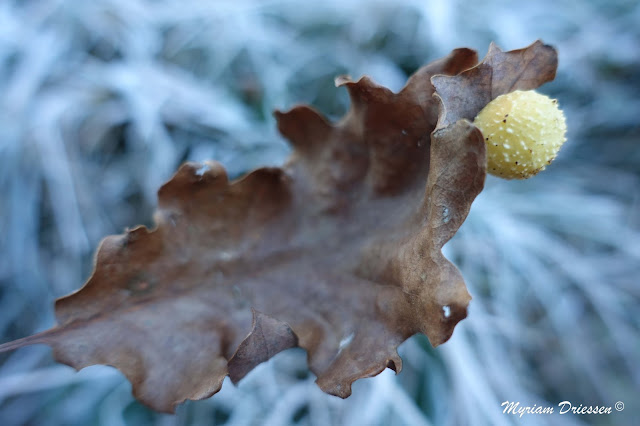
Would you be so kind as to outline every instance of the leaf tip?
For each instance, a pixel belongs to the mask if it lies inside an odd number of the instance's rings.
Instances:
[[[315,148],[322,147],[333,127],[327,119],[314,109],[308,106],[297,106],[286,112],[277,110],[273,112],[276,119],[278,130],[290,143],[297,151],[309,151]]]

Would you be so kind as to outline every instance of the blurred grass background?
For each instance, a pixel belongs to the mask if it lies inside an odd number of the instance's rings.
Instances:
[[[483,56],[491,40],[505,49],[521,48],[540,38],[559,49],[559,77],[540,91],[558,98],[568,118],[569,140],[552,166],[528,182],[511,182],[490,178],[462,228],[444,251],[461,269],[474,298],[468,315],[447,344],[433,350],[423,336],[416,336],[401,347],[405,370],[397,377],[391,372],[355,383],[353,396],[344,401],[321,393],[307,369],[303,350],[286,351],[255,370],[236,387],[227,381],[220,393],[208,400],[183,404],[175,416],[155,414],[133,400],[129,385],[116,370],[98,365],[79,372],[52,362],[49,348],[38,345],[0,356],[0,425],[161,425],[228,424],[375,425],[632,424],[640,413],[640,169],[640,5],[634,0],[546,0],[524,3],[500,1],[353,1],[295,2],[291,1],[65,0],[4,0],[0,5],[0,341],[4,342],[49,328],[53,323],[53,300],[80,287],[90,273],[93,250],[103,237],[139,223],[150,225],[158,188],[185,160],[217,159],[235,177],[257,166],[282,164],[289,149],[276,132],[271,110],[308,102],[336,120],[349,108],[346,92],[333,86],[333,77],[345,73],[368,76],[397,91],[416,68],[461,46],[474,48]],[[623,400],[626,410],[607,416],[510,416],[502,413],[501,402],[507,400],[527,405],[556,405],[564,399],[576,404],[610,405]]]

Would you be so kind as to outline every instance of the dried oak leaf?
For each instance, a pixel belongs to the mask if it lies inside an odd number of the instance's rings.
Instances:
[[[461,119],[473,120],[478,113],[491,101],[501,95],[518,90],[532,90],[547,82],[551,81],[555,78],[557,66],[557,53],[553,47],[543,44],[540,40],[525,48],[504,52],[492,42],[486,56],[481,63],[469,70],[457,76],[450,77],[442,75],[433,77],[432,82],[444,108],[437,127],[445,127],[452,124]]]
[[[39,342],[52,346],[55,359],[78,369],[95,364],[107,364],[118,368],[131,381],[135,397],[156,410],[170,412],[183,400],[207,398],[219,390],[226,375],[236,382],[258,364],[285,349],[298,346],[307,350],[310,369],[317,375],[317,384],[328,393],[347,398],[353,381],[380,373],[384,368],[402,369],[396,347],[413,334],[425,333],[434,346],[447,341],[457,323],[466,317],[469,296],[460,273],[440,252],[462,223],[485,180],[485,148],[480,131],[467,121],[489,101],[505,91],[539,85],[553,74],[556,53],[538,42],[526,49],[504,53],[493,47],[479,66],[475,52],[464,48],[420,69],[397,95],[364,77],[356,82],[341,76],[336,83],[347,88],[353,105],[342,121],[332,124],[306,105],[276,113],[279,129],[295,149],[284,168],[261,168],[230,184],[223,169],[218,163],[186,164],[159,191],[155,230],[139,227],[103,240],[97,252],[94,272],[82,290],[56,301],[57,325],[48,331],[0,346],[0,352]],[[433,94],[436,86],[443,105]]]

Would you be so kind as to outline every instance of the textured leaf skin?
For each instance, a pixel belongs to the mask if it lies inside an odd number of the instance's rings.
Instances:
[[[466,72],[452,78],[444,76],[436,76],[431,80],[444,107],[438,126],[444,127],[462,119],[472,120],[490,101],[501,95],[518,90],[532,90],[547,82],[551,81],[555,78],[557,66],[557,53],[553,47],[543,44],[540,40],[525,48],[504,52],[492,42],[486,56],[481,63]]]
[[[486,171],[486,154],[482,133],[468,121],[471,114],[503,91],[542,84],[551,75],[544,71],[539,78],[529,68],[533,62],[540,70],[555,69],[555,52],[537,43],[524,50],[502,53],[494,46],[479,66],[472,50],[460,49],[414,73],[403,90],[396,94],[364,77],[356,82],[342,76],[335,83],[348,89],[353,106],[340,122],[333,124],[306,105],[276,113],[279,130],[291,142],[295,152],[283,168],[261,168],[230,184],[222,166],[213,162],[206,165],[186,164],[159,191],[155,230],[139,227],[103,240],[97,252],[94,272],[82,290],[56,301],[57,326],[45,332],[0,346],[0,352],[43,342],[53,347],[55,359],[79,369],[92,364],[108,364],[120,369],[131,382],[137,399],[159,411],[171,412],[183,400],[207,398],[218,391],[226,374],[236,383],[256,365],[285,349],[297,346],[307,349],[309,366],[323,391],[342,397],[350,396],[352,381],[377,374],[388,367],[400,372],[402,365],[396,347],[413,334],[424,333],[435,347],[449,339],[456,324],[466,316],[470,297],[458,269],[442,256],[441,249],[465,220],[472,202],[483,187]],[[486,67],[503,70],[503,82],[475,83]],[[539,49],[548,54],[540,59]]]

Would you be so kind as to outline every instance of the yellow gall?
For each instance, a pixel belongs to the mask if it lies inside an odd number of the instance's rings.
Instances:
[[[553,161],[562,145],[566,140],[566,122],[563,112],[558,108],[557,101],[534,91],[515,91],[498,97],[485,106],[473,122],[481,131],[487,146],[488,173],[507,179],[526,179],[538,173]]]

